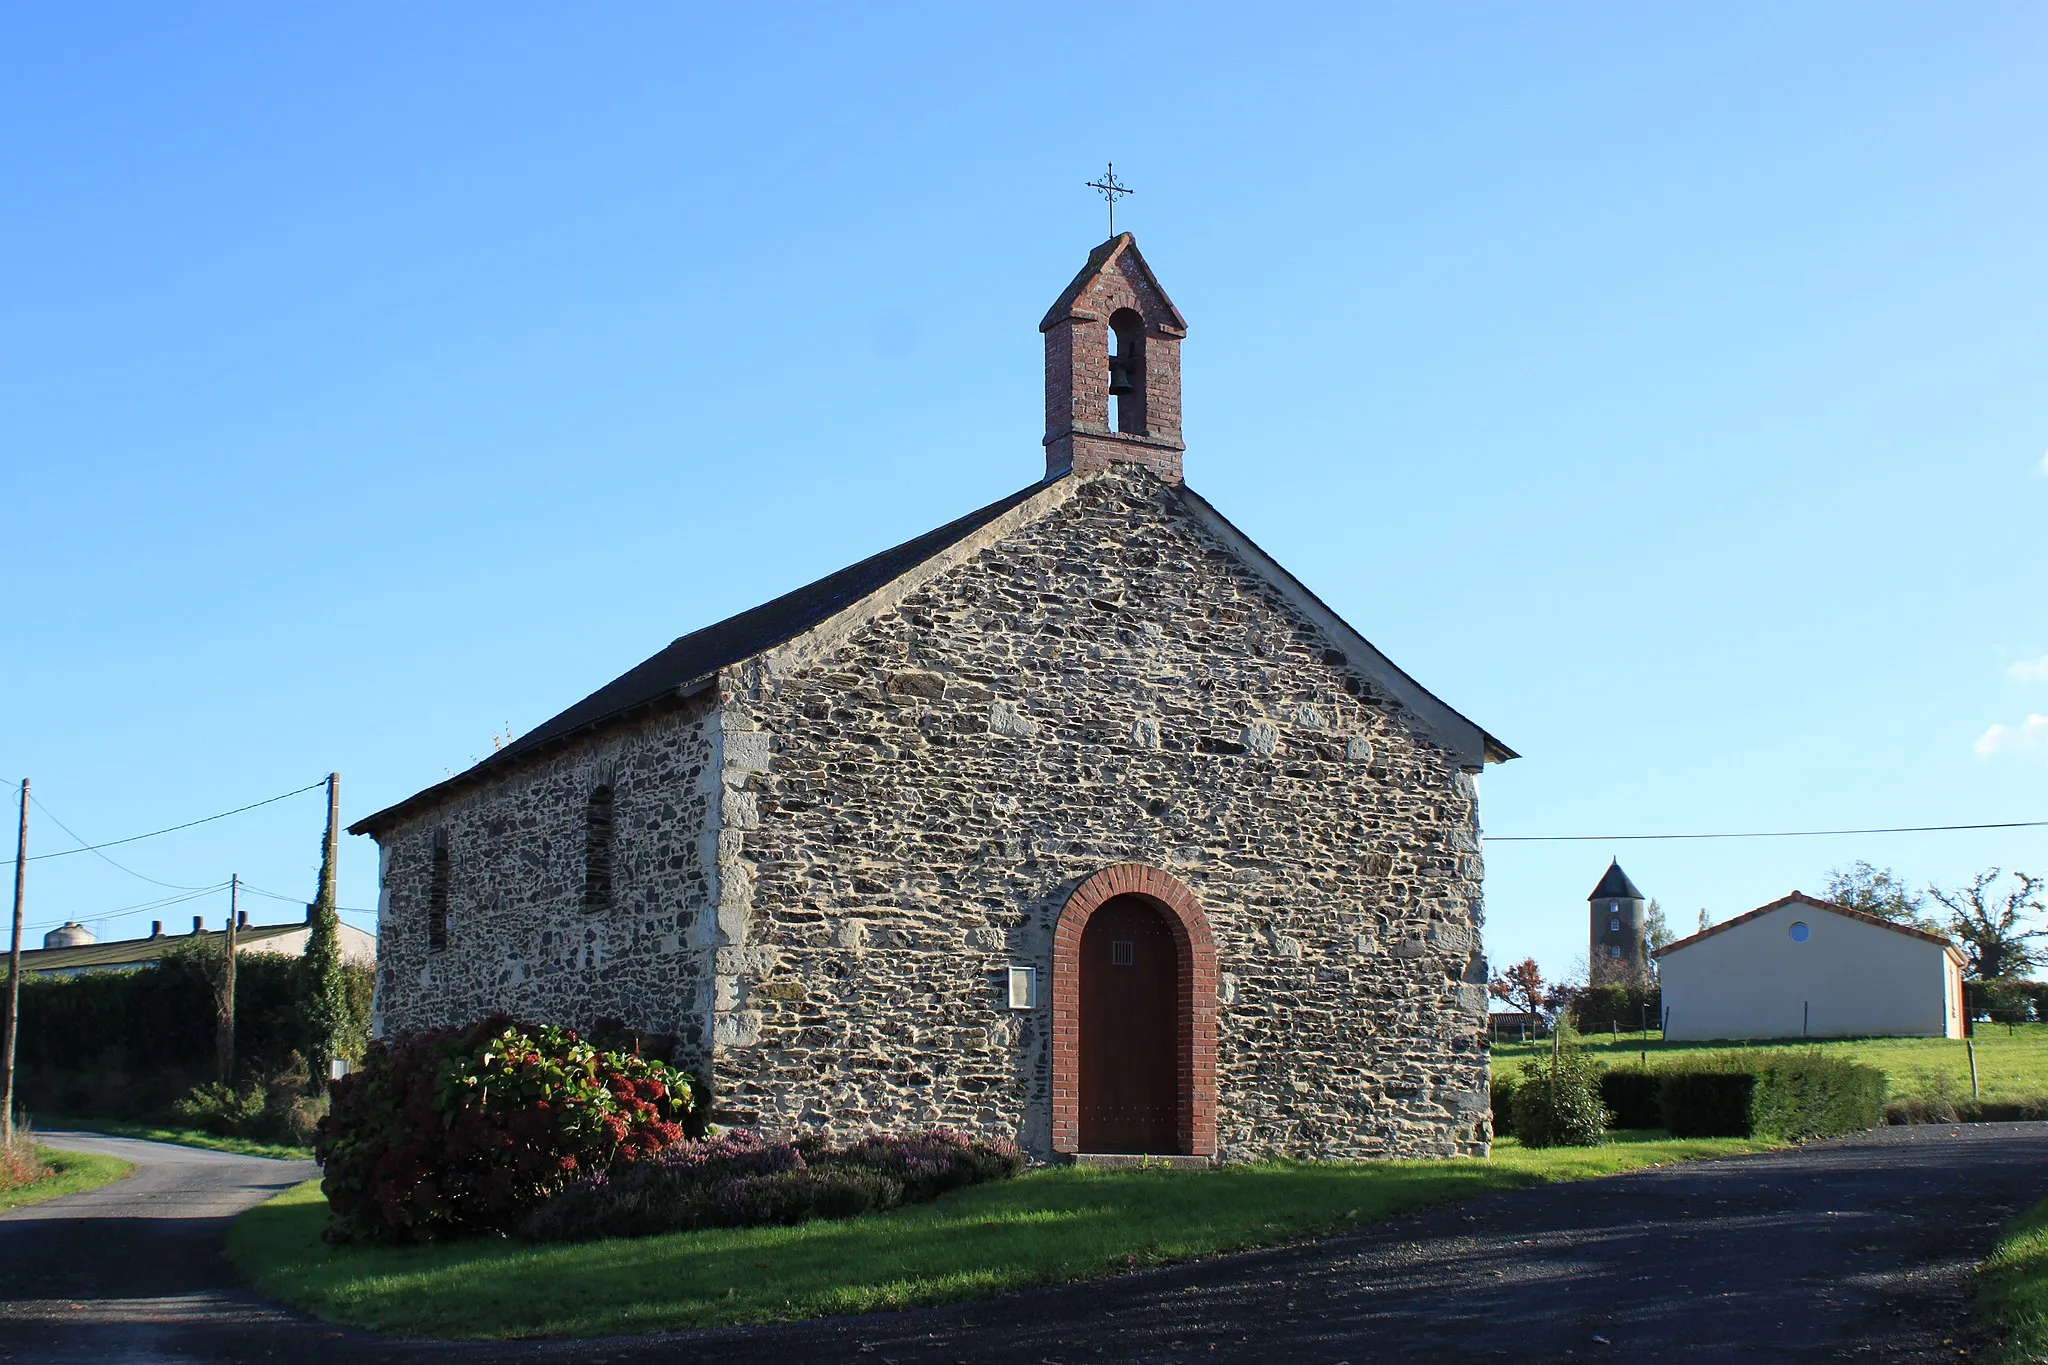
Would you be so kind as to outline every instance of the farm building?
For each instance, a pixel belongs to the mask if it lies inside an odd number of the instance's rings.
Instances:
[[[197,943],[221,943],[226,930],[206,930],[202,917],[195,916],[190,934],[166,933],[161,921],[153,922],[149,937],[101,941],[75,921],[45,935],[45,948],[21,952],[22,971],[48,976],[73,976],[88,972],[136,970],[160,960],[175,949]],[[237,922],[237,954],[266,953],[302,956],[310,933],[310,918],[278,924],[251,925],[244,911]],[[338,936],[342,959],[365,966],[375,965],[376,937],[343,922]]]
[[[1943,936],[1796,893],[1671,944],[1655,952],[1663,994],[1666,1040],[1697,1040],[1861,1036],[1963,1036],[1963,954]]]

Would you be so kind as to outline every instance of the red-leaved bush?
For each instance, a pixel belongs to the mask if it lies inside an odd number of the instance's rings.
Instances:
[[[371,1045],[363,1067],[332,1085],[330,1112],[319,1124],[314,1144],[332,1217],[329,1238],[408,1242],[511,1230],[533,1208],[558,1191],[619,1161],[650,1156],[682,1143],[693,1097],[690,1078],[658,1060],[625,1050],[603,1050],[564,1028],[525,1024],[500,1013],[458,1030],[427,1031]]]

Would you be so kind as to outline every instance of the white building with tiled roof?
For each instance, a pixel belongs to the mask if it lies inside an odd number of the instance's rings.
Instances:
[[[1667,1040],[1767,1039],[1857,1036],[1962,1036],[1964,1031],[1963,954],[1948,940],[1933,933],[1796,893],[1657,950]]]
[[[70,976],[99,971],[128,971],[151,965],[179,947],[200,943],[220,943],[226,929],[207,930],[201,917],[194,917],[191,933],[164,933],[161,921],[154,922],[149,937],[101,942],[74,921],[45,937],[45,948],[21,952],[23,975]],[[303,955],[311,926],[306,919],[271,925],[251,925],[243,912],[237,931],[238,954],[265,953]],[[365,966],[375,966],[376,937],[343,922],[338,926],[342,959]],[[0,979],[4,979],[4,963],[0,963]]]

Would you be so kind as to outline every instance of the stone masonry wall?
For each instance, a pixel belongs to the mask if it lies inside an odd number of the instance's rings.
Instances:
[[[1053,926],[1065,895],[1088,874],[1123,860],[1159,865],[1191,885],[1212,923],[1220,956],[1218,1154],[1382,1157],[1484,1152],[1488,1143],[1476,784],[1403,708],[1375,691],[1269,587],[1231,557],[1152,474],[1125,466],[1078,482],[1065,505],[917,590],[815,662],[752,661],[720,681],[727,733],[745,732],[760,769],[727,775],[732,795],[747,797],[719,841],[726,947],[718,962],[718,1086],[725,1119],[777,1131],[814,1126],[839,1135],[938,1122],[1015,1138],[1040,1157],[1050,1153],[1047,977]],[[1038,1008],[1005,1009],[1004,968],[1039,967]]]
[[[696,705],[599,733],[581,745],[534,761],[384,832],[377,1005],[384,1032],[464,1023],[496,1010],[582,1028],[608,1015],[635,1027],[679,1035],[696,1066],[705,1063],[712,1006],[711,958],[719,936],[717,924],[716,826],[725,789],[718,713],[708,697]],[[586,810],[590,792],[605,782],[613,785],[613,890],[608,909],[584,911]],[[448,944],[445,951],[430,950],[428,915],[432,844],[436,830],[446,831],[450,855]]]

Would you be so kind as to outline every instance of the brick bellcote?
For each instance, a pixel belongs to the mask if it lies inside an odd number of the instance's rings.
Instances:
[[[1170,484],[1182,482],[1181,394],[1179,348],[1187,326],[1140,254],[1131,233],[1122,233],[1099,246],[1040,323],[1045,342],[1047,476],[1095,472],[1115,463],[1140,463]]]

